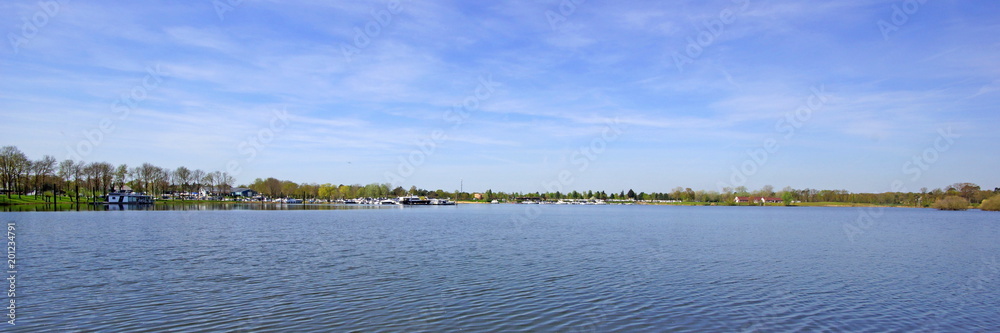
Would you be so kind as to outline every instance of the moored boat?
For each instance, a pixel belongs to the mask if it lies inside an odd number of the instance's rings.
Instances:
[[[432,200],[422,199],[420,197],[414,196],[406,196],[408,197],[403,197],[399,198],[399,204],[404,205],[430,205]]]
[[[125,193],[116,192],[112,193],[109,193],[107,197],[107,204],[153,204],[154,200],[152,196],[140,194],[132,193]]]
[[[440,199],[434,198],[436,199],[430,199],[430,205],[454,205],[457,204],[449,199]]]

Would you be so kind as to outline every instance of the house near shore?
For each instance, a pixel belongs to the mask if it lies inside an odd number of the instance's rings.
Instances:
[[[255,196],[259,193],[249,188],[233,188],[230,194],[233,196],[238,197],[253,197]]]
[[[746,203],[764,204],[769,203],[781,203],[784,201],[780,198],[770,197],[736,197],[734,200],[735,204]]]
[[[780,203],[784,201],[780,198],[770,197],[760,197],[754,202],[763,204],[764,203]]]

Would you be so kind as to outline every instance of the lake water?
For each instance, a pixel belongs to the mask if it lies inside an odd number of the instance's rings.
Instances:
[[[462,205],[456,206],[326,210],[217,210],[2,213],[0,222],[17,224],[17,318],[15,331],[208,331],[280,332],[296,331],[435,332],[561,331],[572,332],[647,331],[735,332],[816,331],[885,332],[1000,331],[1000,213],[975,211],[949,212],[921,209],[865,209],[847,208]]]

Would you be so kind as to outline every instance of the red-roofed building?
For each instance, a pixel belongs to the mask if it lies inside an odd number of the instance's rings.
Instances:
[[[757,204],[774,203],[780,203],[784,201],[780,198],[768,197],[735,197],[734,202],[738,204],[743,203],[753,203]]]
[[[760,198],[756,198],[755,202],[758,203],[780,203],[784,201],[780,198],[768,197],[758,197]]]

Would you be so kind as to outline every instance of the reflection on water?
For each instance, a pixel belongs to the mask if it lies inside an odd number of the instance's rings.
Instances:
[[[45,204],[0,206],[0,212],[44,212],[67,211],[193,211],[228,210],[335,210],[358,209],[397,209],[401,206],[391,205],[347,205],[325,204],[291,204],[269,203],[164,203],[149,205],[132,204],[128,205],[118,204],[93,204],[89,203],[73,204]]]

